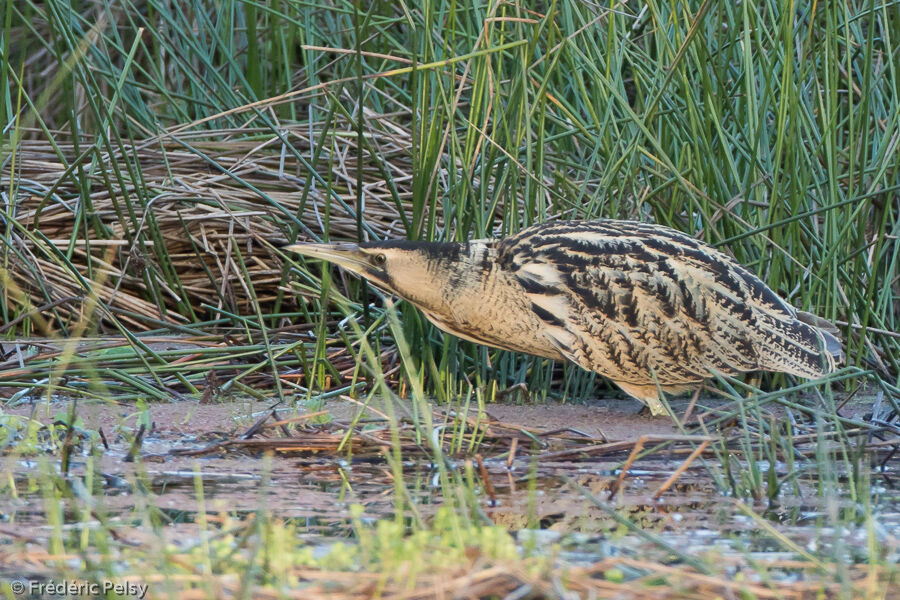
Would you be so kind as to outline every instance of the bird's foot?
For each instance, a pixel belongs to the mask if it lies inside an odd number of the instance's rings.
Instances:
[[[652,417],[667,416],[668,412],[659,399],[644,400],[640,409],[634,414],[641,417]]]

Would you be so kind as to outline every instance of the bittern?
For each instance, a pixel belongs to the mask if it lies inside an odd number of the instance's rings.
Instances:
[[[695,388],[714,375],[766,370],[815,379],[833,371],[844,356],[834,326],[824,319],[794,308],[770,289],[758,277],[725,254],[681,232],[659,225],[619,220],[551,221],[533,226],[505,239],[483,239],[460,243],[396,241],[291,245],[287,249],[305,256],[329,261],[414,304],[439,328],[463,339],[502,349],[567,361],[606,377],[631,396],[648,405],[654,415],[664,411],[658,392],[677,394]]]

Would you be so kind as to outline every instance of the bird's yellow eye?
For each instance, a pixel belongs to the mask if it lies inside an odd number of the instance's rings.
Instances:
[[[378,254],[374,255],[372,261],[377,265],[384,265],[386,262],[386,256],[383,254]]]

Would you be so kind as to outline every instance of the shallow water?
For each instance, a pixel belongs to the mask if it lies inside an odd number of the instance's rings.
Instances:
[[[492,423],[481,444],[483,472],[475,457],[447,452],[444,469],[449,478],[474,494],[481,516],[514,532],[522,554],[552,552],[560,564],[587,565],[609,557],[624,556],[666,563],[688,557],[714,557],[731,570],[756,561],[777,564],[809,560],[809,554],[848,563],[866,562],[874,547],[883,561],[900,562],[900,457],[888,458],[888,448],[871,453],[867,498],[854,497],[842,461],[832,464],[824,481],[813,443],[797,445],[792,472],[786,461],[746,461],[738,448],[730,454],[732,479],[755,466],[763,477],[782,482],[781,492],[771,498],[734,497],[728,486],[729,477],[713,452],[704,452],[657,500],[652,497],[698,443],[680,441],[636,459],[618,492],[610,493],[631,450],[627,444],[615,452],[600,452],[602,430],[609,441],[629,441],[645,435],[679,434],[666,420],[637,417],[623,408],[491,406]],[[243,402],[234,404],[150,406],[153,426],[141,444],[138,461],[127,462],[132,436],[122,435],[135,420],[102,406],[78,406],[84,432],[104,428],[108,449],[86,437],[72,456],[66,481],[68,499],[60,500],[67,528],[74,531],[95,526],[91,511],[101,506],[104,517],[147,535],[140,507],[152,506],[165,521],[164,537],[181,547],[198,541],[198,512],[239,523],[261,512],[294,526],[299,542],[323,556],[338,543],[352,542],[351,505],[362,505],[361,523],[371,523],[396,513],[394,473],[378,442],[387,432],[373,423],[362,429],[358,453],[334,452],[321,445],[340,434],[353,415],[353,405],[330,405],[331,422],[288,429],[271,428],[250,438],[266,443],[265,448],[243,445],[247,428],[267,412],[264,405]],[[60,472],[60,456],[43,451],[26,458],[7,453],[4,471],[16,487],[0,496],[0,542],[8,546],[23,538],[47,545],[53,529],[48,513],[47,479]],[[417,513],[427,520],[445,501],[439,470],[410,429],[403,430],[402,478]],[[576,422],[577,430],[547,435],[519,436],[515,428],[534,425],[537,414],[545,431]],[[799,574],[785,567],[776,572],[787,581]],[[510,438],[519,437],[512,460]],[[292,414],[283,410],[276,418],[287,419]],[[65,402],[51,412],[65,412]]]

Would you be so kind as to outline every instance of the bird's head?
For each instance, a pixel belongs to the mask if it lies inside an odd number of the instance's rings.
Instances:
[[[396,294],[425,308],[429,308],[441,303],[448,292],[447,286],[459,281],[464,276],[465,266],[471,263],[469,244],[403,241],[382,241],[380,242],[319,244],[315,243],[304,243],[287,246],[286,250],[311,258],[326,260],[360,276],[386,291]]]

